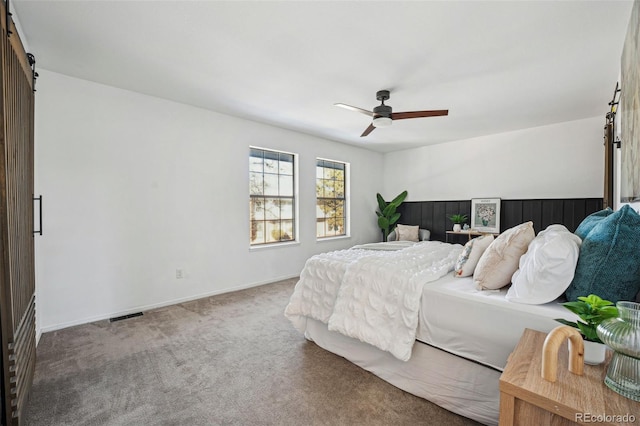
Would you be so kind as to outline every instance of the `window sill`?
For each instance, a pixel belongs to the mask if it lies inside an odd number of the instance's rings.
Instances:
[[[291,242],[275,243],[267,244],[263,244],[249,247],[249,251],[258,251],[270,249],[284,248],[286,247],[297,246],[301,245],[299,241],[293,241]]]
[[[316,242],[322,242],[340,240],[345,239],[349,239],[352,237],[349,235],[342,235],[340,236],[328,237],[320,238],[316,238]]]

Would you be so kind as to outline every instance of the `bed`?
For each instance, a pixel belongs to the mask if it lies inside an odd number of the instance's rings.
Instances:
[[[498,380],[509,355],[526,327],[546,332],[558,325],[554,318],[572,318],[570,313],[557,302],[540,305],[522,305],[506,300],[506,290],[478,291],[472,278],[455,278],[451,271],[463,248],[459,245],[433,241],[413,242],[398,241],[387,243],[375,243],[313,256],[306,263],[284,314],[305,337],[325,349],[343,357],[401,389],[426,399],[451,411],[488,425],[498,424],[499,400]]]

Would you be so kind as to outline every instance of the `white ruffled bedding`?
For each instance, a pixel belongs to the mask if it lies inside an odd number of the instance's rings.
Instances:
[[[308,259],[285,312],[285,316],[290,319],[297,329],[304,333],[307,317],[327,323],[329,329],[370,344],[390,353],[400,360],[406,361],[410,358],[418,324],[421,294],[424,284],[436,280],[451,271],[462,247],[458,245],[430,241],[413,244],[396,251],[355,249],[342,250],[316,255]]]

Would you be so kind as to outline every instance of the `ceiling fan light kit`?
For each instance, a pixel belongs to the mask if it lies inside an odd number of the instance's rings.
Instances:
[[[380,117],[375,117],[372,122],[373,126],[376,127],[386,127],[391,126],[392,122],[392,119],[388,117],[378,116]]]
[[[443,116],[448,115],[448,110],[434,110],[392,113],[392,107],[383,103],[390,98],[390,92],[387,90],[381,90],[376,93],[376,99],[381,101],[381,105],[377,106],[371,111],[341,103],[333,104],[337,106],[364,114],[373,117],[372,122],[360,137],[366,136],[377,127],[386,127],[391,126],[393,120],[424,117]]]

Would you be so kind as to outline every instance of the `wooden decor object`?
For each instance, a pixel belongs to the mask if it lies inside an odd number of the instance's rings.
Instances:
[[[569,351],[568,370],[573,373],[579,375],[583,375],[584,367],[584,344],[582,336],[575,328],[563,325],[553,329],[547,336],[544,342],[542,350],[541,375],[544,379],[551,382],[555,382],[557,378],[558,358],[558,353],[561,345],[568,339],[569,341]]]

